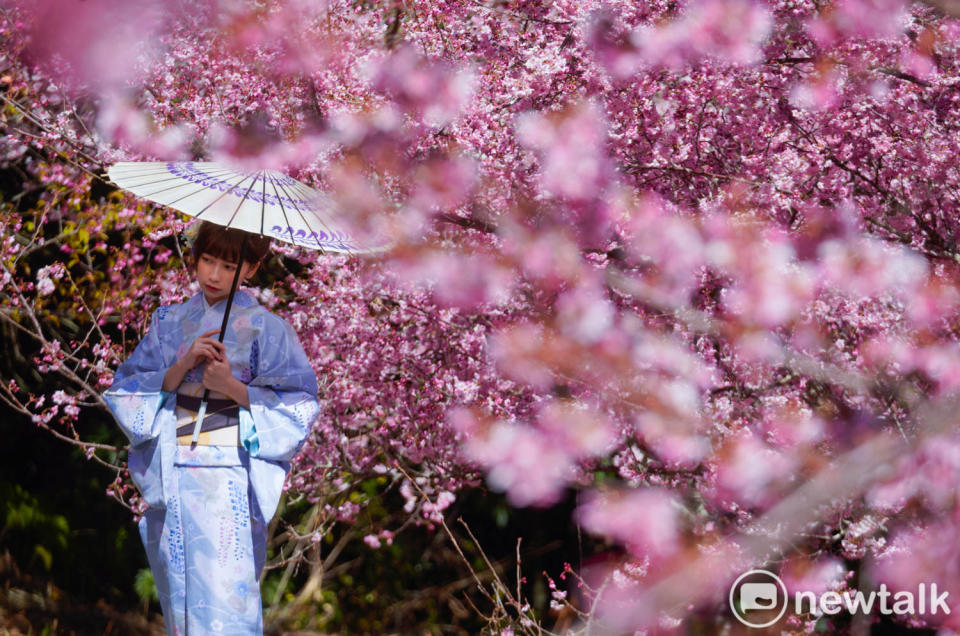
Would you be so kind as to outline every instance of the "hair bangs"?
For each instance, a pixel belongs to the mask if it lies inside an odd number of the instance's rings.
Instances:
[[[244,248],[244,261],[251,264],[256,264],[263,260],[269,251],[270,239],[261,235],[249,233],[235,228],[229,228],[204,221],[202,221],[193,245],[193,255],[197,259],[204,254],[227,261],[235,262],[239,259],[241,247],[246,237],[246,244]]]

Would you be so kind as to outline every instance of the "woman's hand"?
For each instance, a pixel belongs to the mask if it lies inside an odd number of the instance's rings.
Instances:
[[[224,345],[210,336],[219,333],[219,328],[205,332],[195,339],[186,353],[167,370],[162,385],[162,390],[168,392],[175,391],[189,371],[203,361],[226,361]]]
[[[230,365],[226,358],[209,360],[205,365],[202,378],[202,384],[208,389],[225,394],[229,394],[232,387],[233,378]]]
[[[184,357],[185,363],[188,368],[192,368],[201,362],[221,361],[225,361],[225,348],[223,344],[211,336],[220,332],[220,329],[213,329],[202,334],[194,340]]]
[[[206,363],[202,378],[202,384],[206,388],[226,395],[245,408],[249,408],[249,399],[246,385],[233,377],[228,359],[224,358],[217,360],[212,360]]]

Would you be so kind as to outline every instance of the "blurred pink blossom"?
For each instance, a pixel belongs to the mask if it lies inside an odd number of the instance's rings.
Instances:
[[[788,595],[792,597],[798,592],[811,592],[815,595],[819,595],[829,590],[839,590],[845,585],[845,577],[848,571],[841,559],[829,556],[812,561],[805,558],[789,559],[779,571],[779,575],[787,588]]]
[[[615,308],[606,296],[606,292],[597,280],[582,280],[575,288],[560,294],[556,302],[558,324],[563,332],[584,344],[591,344],[600,340],[612,329],[615,316]]]
[[[706,264],[706,246],[703,236],[692,220],[684,217],[681,213],[654,194],[648,194],[642,198],[623,223],[624,247],[633,259],[656,268],[653,272],[645,276],[663,289],[682,297],[688,294],[696,284],[700,268]]]
[[[907,5],[901,0],[838,0],[832,3],[830,9],[819,14],[807,22],[807,32],[822,46],[829,47],[844,39],[851,38],[883,38],[892,37],[899,34],[905,26],[908,18]]]
[[[813,111],[821,111],[830,109],[838,103],[846,83],[846,77],[844,72],[834,64],[825,63],[816,68],[815,72],[802,81],[795,84],[789,95],[790,104],[798,108]]]
[[[822,284],[857,296],[873,296],[887,292],[909,299],[921,286],[928,273],[928,265],[924,258],[907,248],[864,236],[857,240],[844,242],[837,240],[826,241],[819,248],[820,259],[819,276]]]
[[[505,493],[512,504],[519,506],[549,506],[557,501],[568,483],[574,476],[574,458],[565,450],[536,429],[511,422],[496,421],[480,433],[467,438],[463,445],[463,452],[468,459],[484,466],[487,471],[487,479],[492,487]]]
[[[148,112],[135,105],[130,98],[117,93],[106,94],[96,122],[97,130],[103,138],[130,153],[141,156],[158,158],[164,160],[183,160],[190,159],[189,147],[193,136],[188,126],[174,124],[158,130]]]
[[[433,128],[441,128],[450,125],[463,110],[473,94],[476,81],[472,72],[468,67],[454,67],[450,63],[425,59],[411,45],[403,45],[379,62],[371,61],[371,67],[366,70],[372,77],[372,83],[376,89],[384,92],[402,108],[422,118],[423,122]]]
[[[748,0],[694,0],[688,3],[678,18],[639,26],[631,30],[618,23],[616,13],[610,8],[594,12],[588,19],[587,36],[594,55],[607,72],[616,78],[627,78],[646,66],[680,68],[710,57],[728,64],[753,64],[761,60],[761,49],[773,25],[773,16],[765,3]]]
[[[434,298],[443,306],[472,309],[482,306],[494,306],[507,302],[513,292],[516,282],[513,272],[498,262],[496,256],[480,253],[466,255],[452,251],[435,250],[421,253],[418,258],[409,260],[394,259],[387,275],[405,286],[415,285],[430,290]]]
[[[823,439],[826,433],[825,423],[799,396],[777,395],[762,399],[763,418],[758,427],[764,434],[766,441],[776,447],[794,449],[799,446],[810,446]]]
[[[648,64],[678,67],[703,57],[715,57],[732,64],[753,64],[761,59],[761,46],[768,35],[773,23],[771,12],[764,3],[747,0],[694,0],[687,5],[686,11],[681,18],[660,26],[639,28],[631,37]]]
[[[163,25],[164,13],[159,4],[143,0],[85,0],[81,2],[65,2],[61,0],[14,0],[13,4],[28,10],[30,35],[26,55],[57,75],[71,88],[78,88],[83,85],[117,90],[141,71],[138,62],[155,54],[158,46],[157,38]],[[174,16],[178,11],[170,7],[167,16]]]
[[[926,585],[930,595],[932,583],[937,585],[937,596],[947,593],[945,600],[950,613],[945,614],[941,607],[937,614],[931,613],[932,603],[926,603],[923,609],[917,603],[913,616],[927,620],[931,624],[955,631],[960,628],[960,544],[956,530],[957,514],[955,508],[948,517],[911,526],[902,526],[894,532],[884,552],[872,560],[870,571],[875,582],[886,584],[894,595],[899,591],[907,591],[916,595],[920,584]]]
[[[783,488],[793,480],[798,458],[767,446],[750,431],[744,430],[728,438],[716,455],[714,491],[713,497],[718,505],[726,508],[731,504],[747,507],[764,507],[774,502]]]
[[[540,157],[539,184],[544,195],[577,200],[589,199],[604,189],[612,176],[611,169],[605,150],[606,124],[600,107],[592,101],[581,101],[558,113],[527,112],[518,116],[516,122],[517,137],[523,145],[537,152]]]
[[[540,405],[536,417],[539,427],[557,441],[574,457],[602,455],[611,450],[616,440],[616,430],[607,415],[585,404],[568,401],[553,400]]]
[[[626,546],[633,555],[657,561],[667,558],[679,549],[679,519],[680,501],[669,491],[657,488],[645,488],[623,492],[613,491],[590,492],[576,511],[577,521],[589,532],[609,538]]]

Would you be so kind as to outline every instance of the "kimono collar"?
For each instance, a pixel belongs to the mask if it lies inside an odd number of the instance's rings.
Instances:
[[[199,306],[204,313],[213,310],[221,313],[226,309],[227,297],[212,305],[208,303],[203,292],[199,291],[193,300],[196,300],[199,296]],[[249,307],[257,304],[257,302],[249,293],[242,289],[238,289],[235,294],[233,303],[235,307]]]

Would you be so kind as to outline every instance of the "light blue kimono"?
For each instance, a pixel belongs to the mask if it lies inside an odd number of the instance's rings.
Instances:
[[[236,292],[224,343],[233,376],[248,385],[250,408],[239,408],[240,446],[185,446],[176,444],[176,394],[161,391],[166,370],[187,352],[193,340],[205,332],[220,328],[226,301],[209,306],[201,292],[183,304],[161,307],[153,313],[149,330],[128,360],[116,372],[112,386],[103,395],[130,442],[129,470],[149,507],[138,526],[157,585],[168,634],[262,634],[262,613],[258,581],[266,555],[266,527],[276,510],[290,460],[300,448],[318,411],[316,377],[291,325],[261,306],[245,291]],[[201,382],[203,364],[189,371],[183,382]]]

